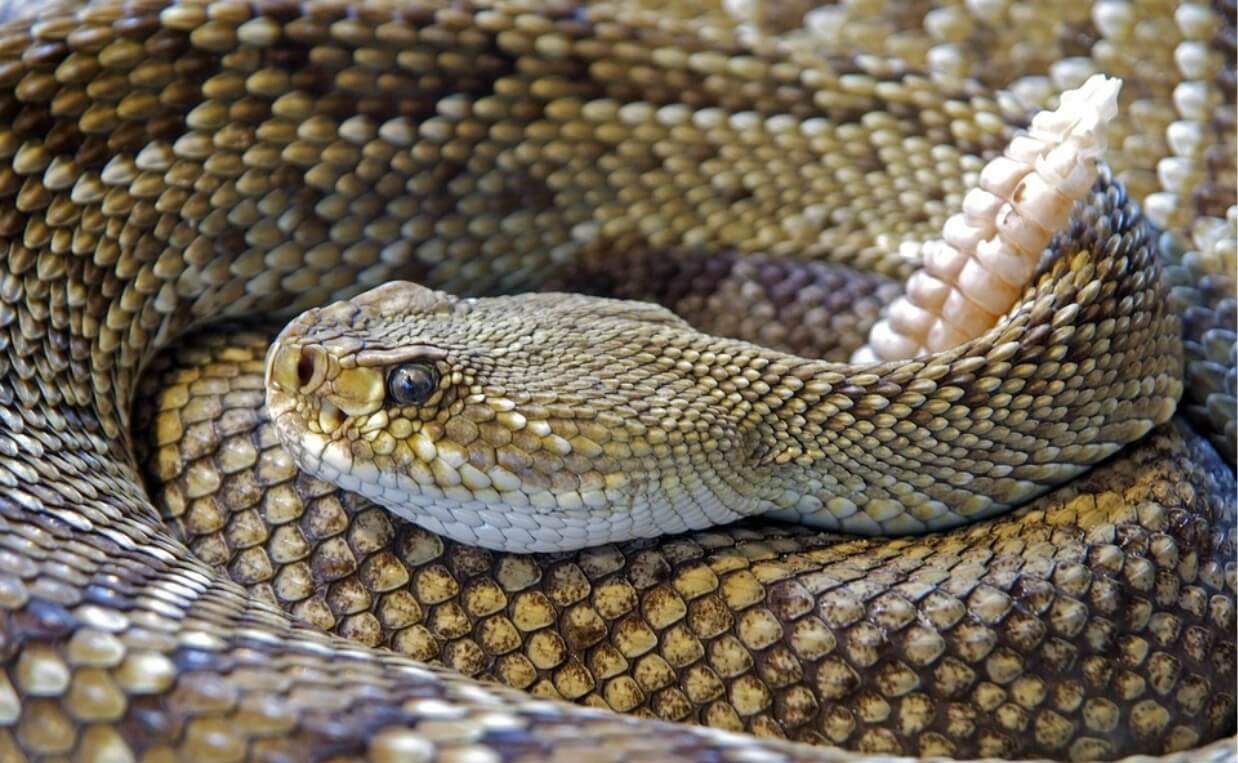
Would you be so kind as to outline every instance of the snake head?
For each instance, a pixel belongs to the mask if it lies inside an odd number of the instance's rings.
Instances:
[[[552,551],[685,530],[735,518],[735,513],[719,510],[715,494],[704,490],[686,461],[723,473],[729,445],[727,423],[711,418],[707,388],[684,383],[682,372],[654,353],[697,334],[671,312],[653,305],[564,294],[534,294],[473,300],[457,298],[410,283],[390,283],[347,301],[308,311],[288,325],[273,344],[267,359],[267,404],[280,439],[303,469],[319,478],[365,496],[414,523],[463,542],[511,551]]]
[[[412,284],[395,283],[381,287],[357,298],[306,311],[287,325],[268,351],[266,371],[267,406],[281,441],[303,468],[315,476],[359,493],[371,484],[382,487],[384,470],[390,471],[407,449],[417,447],[422,453],[429,432],[438,430],[428,425],[452,410],[462,375],[453,372],[446,348],[413,340],[418,325],[441,320],[466,307],[454,297]]]

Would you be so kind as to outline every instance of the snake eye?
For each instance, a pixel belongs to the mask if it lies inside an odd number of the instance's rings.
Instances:
[[[387,389],[389,396],[398,403],[406,405],[422,405],[429,400],[437,388],[440,376],[437,369],[430,365],[422,363],[411,363],[398,366],[391,370],[387,377]]]

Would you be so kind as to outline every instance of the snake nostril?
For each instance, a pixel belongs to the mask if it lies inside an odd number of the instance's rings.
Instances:
[[[296,347],[278,346],[271,360],[269,381],[277,388],[289,393],[298,392],[305,394],[313,391],[322,381],[325,374],[326,361],[321,351],[312,347],[306,348]]]
[[[303,387],[309,384],[313,378],[315,367],[314,359],[309,352],[302,351],[296,366],[297,377],[299,385]]]

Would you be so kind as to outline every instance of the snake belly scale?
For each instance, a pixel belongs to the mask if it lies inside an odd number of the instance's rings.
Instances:
[[[404,532],[431,553],[390,554],[406,570],[428,562],[403,605],[464,611],[468,635],[409,619],[388,636],[365,633],[365,608],[336,607],[347,587],[315,591],[315,575],[271,586],[260,574],[248,591],[219,570],[231,544],[272,560],[285,548],[249,539],[245,524],[192,525],[230,497],[214,494],[207,470],[183,475],[184,494],[200,501],[165,525],[143,482],[133,450],[130,405],[159,348],[176,345],[192,326],[350,297],[393,277],[468,295],[525,290],[607,250],[715,249],[832,258],[903,277],[966,188],[964,177],[1001,146],[1026,108],[967,76],[967,44],[1014,54],[975,76],[1014,78],[1057,66],[1025,48],[1007,45],[1007,22],[1036,24],[1034,8],[882,16],[896,49],[872,52],[872,28],[803,23],[808,3],[652,10],[636,3],[51,2],[10,11],[16,20],[0,31],[0,760],[888,760],[900,754],[1078,758],[1149,753],[1193,761],[1234,757],[1233,471],[1181,421],[1166,424],[1086,476],[993,523],[913,541],[840,540],[808,531],[754,526],[521,562]],[[1207,273],[1206,289],[1179,279],[1171,295],[1154,285],[1153,238],[1140,238],[1133,203],[1114,186],[1092,198],[1036,288],[1046,295],[1108,299],[1106,276],[1133,289],[1114,301],[1112,343],[1159,321],[1164,337],[1184,300],[1197,314],[1232,280],[1232,244],[1205,220],[1220,220],[1232,201],[1232,174],[1205,149],[1184,151],[1154,179],[1143,154],[1160,139],[1126,140],[1112,161],[1131,193],[1177,238],[1175,277]],[[1175,148],[1198,134],[1232,156],[1232,70],[1214,60],[1232,50],[1232,7],[1187,3],[1151,14],[1153,37],[1198,43],[1179,56],[1192,84],[1176,97]],[[1188,320],[1188,360],[1218,364],[1200,372],[1206,396],[1190,403],[1195,421],[1225,421],[1224,321]],[[1143,36],[1116,3],[1097,4],[1095,56],[1117,66]],[[1146,391],[1174,399],[1180,356],[1153,341],[1114,354],[1162,379]],[[439,659],[484,678],[507,679],[486,649],[528,660],[540,698],[411,659]],[[1126,138],[1141,120],[1165,125],[1158,100],[1172,83],[1139,81],[1142,104]],[[657,716],[852,748],[811,748],[794,742],[666,723]],[[546,699],[568,697],[633,709],[636,719]],[[1053,16],[1073,31],[1094,22],[1055,4]],[[242,432],[245,413],[194,432]],[[328,547],[365,535],[319,527]],[[509,651],[492,637],[505,619],[517,627]],[[549,643],[563,642],[564,660],[534,664]],[[563,577],[580,571],[583,595],[563,593]],[[439,574],[465,583],[432,600]],[[498,609],[477,605],[475,593],[498,590]],[[595,642],[579,624],[601,620],[606,636]],[[1042,686],[1046,674],[1067,675],[1052,693]],[[222,361],[240,363],[251,350],[231,348]],[[689,696],[715,676],[720,692]],[[326,506],[295,496],[307,516]],[[1142,429],[1163,420],[1155,400]]]

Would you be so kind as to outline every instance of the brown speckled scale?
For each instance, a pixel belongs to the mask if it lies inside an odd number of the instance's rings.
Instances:
[[[889,277],[860,272],[826,262],[719,253],[690,252],[674,256],[617,242],[606,251],[587,252],[581,263],[566,276],[563,289],[661,303],[705,333],[745,340],[762,346],[807,357],[844,362],[867,340],[868,332],[883,307],[901,293],[901,285]]]

